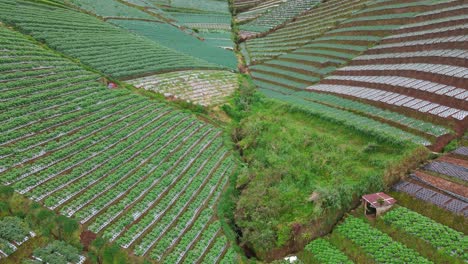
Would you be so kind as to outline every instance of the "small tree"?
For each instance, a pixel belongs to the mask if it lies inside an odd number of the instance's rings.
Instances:
[[[13,195],[14,193],[14,189],[8,186],[0,185],[0,199],[2,200],[6,200],[10,199]]]

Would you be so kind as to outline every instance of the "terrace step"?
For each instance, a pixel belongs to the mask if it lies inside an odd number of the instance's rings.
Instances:
[[[392,187],[397,191],[404,192],[414,197],[424,201],[429,202],[440,207],[457,214],[461,214],[468,218],[468,202],[465,202],[455,197],[444,194],[438,191],[434,191],[431,187],[422,183],[417,183],[410,181],[401,181]]]

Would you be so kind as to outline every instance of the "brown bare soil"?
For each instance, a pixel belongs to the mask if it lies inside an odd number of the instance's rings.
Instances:
[[[447,156],[443,156],[439,158],[436,160],[441,161],[454,164],[460,166],[467,167],[468,169],[468,160],[465,160],[457,158]]]
[[[80,234],[80,239],[81,243],[84,247],[85,250],[88,250],[89,247],[92,242],[96,239],[97,235],[94,233],[88,230],[84,231]]]
[[[464,197],[468,197],[468,187],[446,180],[445,179],[433,176],[420,171],[415,171],[415,175],[425,181],[430,183],[438,188],[449,191],[456,194],[460,195]]]

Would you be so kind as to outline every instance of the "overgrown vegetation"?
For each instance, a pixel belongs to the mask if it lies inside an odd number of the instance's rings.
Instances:
[[[145,263],[142,258],[129,257],[127,253],[117,245],[107,243],[104,239],[100,238],[96,239],[89,247],[84,248],[80,237],[82,230],[78,222],[74,219],[59,215],[43,207],[39,204],[24,197],[15,192],[11,187],[0,185],[0,222],[0,233],[4,231],[6,235],[9,235],[7,241],[19,240],[18,237],[24,237],[30,230],[36,233],[35,237],[31,238],[20,246],[13,254],[6,259],[1,259],[6,263],[43,263],[41,262],[32,260],[32,256],[38,257],[50,263],[65,263],[59,261],[64,257],[70,261],[77,259],[77,253],[86,256],[90,263],[95,263],[104,264],[111,263],[115,264],[134,263]]]
[[[242,76],[239,91],[234,95],[233,106],[222,107],[233,118],[232,138],[243,159],[248,165],[248,169],[239,175],[236,186],[241,193],[237,206],[235,220],[242,234],[241,245],[254,251],[258,257],[265,258],[269,251],[291,245],[292,241],[309,240],[318,234],[301,235],[301,230],[316,220],[324,218],[331,219],[331,215],[348,210],[359,195],[369,192],[383,190],[386,185],[405,173],[416,150],[426,153],[414,144],[392,144],[364,134],[360,134],[318,117],[311,116],[290,106],[266,99],[257,93],[248,77]]]

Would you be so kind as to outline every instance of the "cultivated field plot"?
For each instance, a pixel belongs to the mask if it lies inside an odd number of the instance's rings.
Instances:
[[[11,186],[20,193],[64,215],[78,219],[84,227],[140,255],[165,263],[192,263],[196,260],[212,263],[216,260],[236,257],[222,231],[216,217],[216,205],[229,177],[236,169],[236,162],[223,145],[221,130],[199,121],[190,115],[123,90],[110,90],[96,81],[100,76],[85,70],[75,64],[40,47],[19,34],[2,27],[0,31],[0,92],[0,150],[0,183]]]
[[[264,88],[266,86],[260,86],[260,90],[267,96],[290,104],[306,111],[311,114],[325,118],[332,121],[373,136],[380,139],[390,141],[398,144],[406,141],[410,141],[427,146],[431,144],[431,141],[424,137],[408,132],[397,127],[389,124],[393,123],[388,121],[383,122],[381,121],[388,119],[383,115],[395,116],[395,113],[390,112],[386,112],[382,109],[378,109],[374,114],[384,113],[375,120],[370,116],[357,114],[352,111],[348,111],[333,107],[318,101],[309,100],[299,96],[283,94],[283,93]]]
[[[171,0],[164,5],[168,5],[173,8],[189,9],[196,10],[213,13],[224,13],[229,14],[228,1],[212,0]],[[164,4],[164,1],[157,0],[153,2]]]
[[[421,238],[440,250],[449,255],[455,256],[462,259],[466,262],[468,262],[468,256],[465,251],[468,247],[468,237],[462,233],[436,222],[429,218],[419,214],[404,207],[398,207],[384,215],[383,218],[385,222],[410,234]]]
[[[468,168],[458,165],[446,162],[441,162],[435,161],[428,164],[423,169],[428,170],[436,173],[443,174],[448,176],[457,178],[463,181],[468,183]]]
[[[97,1],[93,0],[71,0],[72,3],[78,7],[87,11],[93,13],[106,19],[111,18],[130,18],[148,20],[161,21],[158,18],[135,8],[126,5],[116,0],[101,0]]]
[[[233,49],[234,47],[234,43],[231,38],[231,32],[225,31],[203,31],[198,33],[198,36],[202,37],[207,44],[216,47],[227,49]]]
[[[458,155],[457,150],[452,153],[441,157],[428,163],[410,175],[409,179],[402,181],[394,186],[394,189],[408,194],[419,199],[432,203],[454,213],[468,216],[468,188],[466,187],[468,171],[468,159],[462,155]]]
[[[280,0],[269,0],[265,1],[257,0],[237,0],[233,2],[237,12],[236,20],[240,22],[256,18],[281,4],[283,2]]]
[[[448,195],[442,193],[422,186],[422,185],[406,181],[402,181],[394,186],[395,190],[407,193],[410,195],[422,200],[436,205],[446,209],[454,213],[465,214],[463,215],[468,216],[466,210],[468,207],[468,203]]]
[[[148,39],[138,36],[88,15],[67,9],[57,8],[42,4],[32,4],[28,1],[18,0],[12,1],[0,0],[0,20],[8,24],[13,24],[21,30],[44,42],[51,47],[67,55],[78,59],[82,62],[102,72],[119,78],[171,70],[199,68],[222,68],[222,67],[194,57],[181,53],[158,44]]]
[[[225,101],[225,97],[233,93],[238,86],[237,75],[226,71],[183,71],[179,72],[174,72],[126,81],[139,88],[143,88],[147,90],[151,90],[162,94],[166,97],[181,100],[187,101],[206,106],[219,104]]]
[[[374,228],[363,220],[361,219],[350,216],[334,230],[360,248],[373,260],[378,263],[432,263],[432,262],[422,257],[415,251],[398,242],[393,240],[390,236],[375,228]]]
[[[290,0],[283,3],[273,8],[268,12],[240,27],[242,31],[261,33],[259,32],[265,32],[291,19],[313,7],[321,1],[319,0]]]
[[[414,18],[416,22],[406,25],[395,31],[378,45],[368,50],[365,54],[354,59],[350,65],[340,69],[319,84],[308,88],[310,90],[337,94],[361,99],[370,103],[379,104],[403,111],[408,111],[423,115],[428,115],[444,119],[453,119],[458,122],[463,121],[468,114],[468,91],[465,84],[468,79],[468,69],[466,62],[468,55],[466,17],[457,16],[457,10],[462,10],[466,14],[467,10],[464,1],[451,2],[451,6],[420,14]]]
[[[344,254],[338,249],[326,240],[319,238],[310,243],[305,247],[305,251],[310,252],[313,256],[315,260],[321,263],[335,263],[352,264],[353,262]]]
[[[60,263],[81,264],[85,263],[86,257],[80,255],[78,249],[70,245],[63,241],[56,240],[43,247],[35,249],[30,259],[24,260],[23,264],[24,263],[30,264],[53,263]]]
[[[306,44],[310,41],[319,36],[336,25],[337,21],[343,20],[350,16],[352,12],[363,8],[368,1],[364,0],[332,0],[319,4],[305,13],[297,17],[294,21],[287,23],[279,29],[261,38],[256,38],[246,41],[246,45],[248,50],[253,62],[263,61],[281,55],[298,48]],[[287,58],[296,58],[300,59],[306,57],[303,55],[293,55]]]
[[[254,78],[293,89],[303,89],[321,80],[324,76],[329,74],[345,63],[356,57],[385,36],[391,34],[392,30],[406,23],[422,11],[440,8],[444,4],[434,5],[434,1],[410,1],[403,3],[395,0],[382,3],[374,3],[354,13],[341,23],[334,29],[328,31],[292,52],[250,67]],[[267,47],[258,51],[266,53],[277,51],[274,46],[270,51]],[[340,17],[328,21],[339,22]],[[249,55],[254,59],[259,53]],[[249,43],[246,50],[250,51]]]
[[[215,14],[217,13],[209,14],[185,13],[178,12],[174,12],[170,15],[177,20],[178,24],[194,29],[198,29],[198,30],[202,29],[223,30],[231,30],[231,16],[228,14]]]
[[[420,239],[436,249],[440,255],[449,256],[462,263],[467,261],[466,249],[468,245],[468,236],[447,226],[437,222],[432,219],[404,207],[399,206],[386,213],[377,220],[373,220],[374,226],[366,219],[349,216],[333,230],[332,234],[315,240],[306,246],[304,252],[300,255],[304,261],[315,261],[312,263],[327,263],[330,259],[335,263],[436,263],[434,254],[428,258],[422,257],[419,252],[414,249],[416,245],[410,245],[411,242],[400,242],[394,239],[403,235],[412,239]],[[363,255],[357,260],[356,251],[362,251]],[[380,225],[374,223],[379,221]]]
[[[137,34],[145,37],[151,40],[190,56],[202,59],[213,64],[216,64],[218,68],[228,68],[232,70],[237,69],[237,60],[234,53],[230,51],[210,45],[205,42],[200,40],[194,36],[190,35],[179,29],[171,25],[162,23],[144,21],[134,20],[119,20],[111,19],[107,21],[129,30]]]
[[[463,156],[468,156],[468,147],[461,147],[459,148],[458,148],[454,151],[452,153]]]

